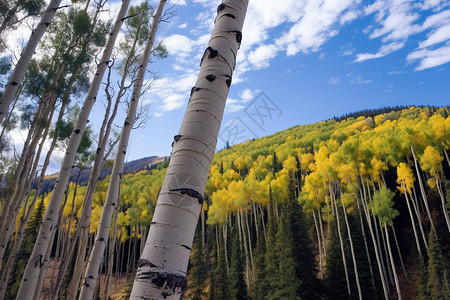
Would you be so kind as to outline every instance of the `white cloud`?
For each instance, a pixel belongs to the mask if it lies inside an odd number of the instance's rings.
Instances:
[[[246,103],[254,99],[255,97],[255,93],[260,92],[258,91],[252,91],[252,90],[247,88],[240,93],[240,98],[241,96],[242,102]]]
[[[186,96],[185,94],[171,94],[163,99],[163,104],[157,107],[159,109],[165,112],[174,110],[179,108],[183,106],[185,102]]]
[[[377,53],[361,53],[357,54],[357,59],[356,57],[355,62],[361,62],[372,59],[380,58],[385,56],[404,47],[404,42],[392,42],[392,43],[385,45],[381,46],[381,47]]]
[[[338,85],[340,82],[339,78],[335,77],[332,77],[331,79],[330,77],[329,84],[334,85]]]
[[[184,23],[180,25],[179,24],[178,28],[183,29],[187,27],[189,25],[186,23]]]
[[[450,62],[450,41],[443,46],[439,48],[435,49],[423,49],[410,53],[407,57],[408,61],[420,60],[419,64],[416,68],[416,70],[423,70],[434,67]]]
[[[438,44],[446,41],[450,39],[450,24],[439,28],[430,34],[428,36],[426,40],[420,43],[418,48],[424,48]]]
[[[262,45],[257,48],[249,53],[248,58],[249,62],[253,65],[255,69],[259,69],[264,68],[269,66],[269,61],[275,57],[277,53],[278,49],[275,45]]]
[[[349,16],[345,14],[356,5],[358,1],[354,0],[346,0],[340,1],[326,0],[320,1],[308,1],[304,9],[302,18],[291,27],[290,30],[277,40],[277,45],[285,49],[288,55],[294,55],[300,52],[307,53],[312,51],[316,51],[329,39],[338,33],[338,24],[343,16],[347,16],[343,19],[343,23],[347,22]]]
[[[186,6],[186,1],[184,0],[170,0],[170,4],[175,5],[181,5]]]
[[[163,39],[163,43],[166,47],[169,54],[171,55],[175,55],[183,58],[189,56],[192,50],[193,45],[195,42],[186,36],[178,34],[174,34],[172,35],[167,37]]]

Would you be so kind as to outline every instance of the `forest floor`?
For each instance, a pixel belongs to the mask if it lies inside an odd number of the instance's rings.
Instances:
[[[123,297],[127,294],[127,290],[131,287],[132,280],[128,277],[128,281],[125,274],[121,275],[113,274],[111,284],[111,293],[110,300],[117,300],[126,299]],[[44,285],[40,296],[40,300],[44,300],[51,299],[53,290],[56,280],[58,273],[59,264],[55,260],[51,260],[44,280]],[[106,280],[106,275],[101,274],[99,278],[99,283],[100,288],[99,292],[101,297],[105,294]]]

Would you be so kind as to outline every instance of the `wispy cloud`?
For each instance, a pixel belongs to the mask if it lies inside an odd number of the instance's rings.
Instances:
[[[404,47],[404,42],[393,42],[382,46],[381,47],[378,52],[374,53],[361,53],[357,54],[357,56],[355,60],[355,62],[361,62],[372,59],[380,58],[385,56]]]

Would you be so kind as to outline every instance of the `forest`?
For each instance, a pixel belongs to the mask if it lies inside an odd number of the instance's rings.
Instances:
[[[333,119],[313,124],[293,127],[273,135],[239,144],[216,153],[209,174],[205,192],[205,200],[195,235],[189,267],[186,299],[337,299],[382,299],[385,292],[393,299],[400,293],[405,299],[447,299],[450,291],[448,276],[450,252],[448,215],[450,190],[448,148],[450,119],[447,107],[411,107],[372,116],[347,117],[339,121]],[[98,295],[105,293],[125,298],[149,229],[159,192],[168,166],[167,160],[123,176],[118,204],[111,225],[109,249],[102,264]],[[80,220],[87,184],[79,185],[75,182],[70,184],[63,203],[61,221],[50,256],[49,283],[44,285],[43,294],[52,293],[56,281],[61,279],[61,298],[66,293],[73,274],[75,256],[70,262],[65,275],[57,266],[67,259],[71,241]],[[10,292],[14,290],[36,237],[36,228],[50,199],[51,193],[40,193],[25,233],[12,278]],[[97,230],[110,179],[108,177],[98,183],[93,196],[91,221],[87,242],[89,252]],[[29,197],[33,198],[37,190],[32,190]]]
[[[216,145],[237,58],[248,0],[225,0],[218,6],[211,37],[200,61],[198,80],[192,88],[179,133],[174,136],[170,156],[151,156],[126,163],[132,130],[144,125],[149,119],[148,107],[142,101],[158,77],[149,66],[168,57],[169,52],[164,43],[155,43],[158,28],[176,16],[174,7],[161,0],[155,8],[145,2],[130,6],[130,0],[122,0],[113,12],[105,8],[108,1],[74,1],[62,6],[60,0],[0,1],[0,123],[0,299],[305,299],[450,299],[450,157],[450,115],[448,106],[403,106],[368,109],[310,124],[295,126],[271,135],[253,139],[216,151]],[[35,28],[18,56],[2,56],[8,51],[7,35],[34,20]],[[102,106],[103,118],[98,129],[90,123],[95,102]],[[55,157],[59,157],[57,174],[48,171]],[[19,131],[24,142],[18,145],[13,137]]]

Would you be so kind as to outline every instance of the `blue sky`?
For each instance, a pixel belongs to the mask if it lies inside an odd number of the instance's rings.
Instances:
[[[281,1],[263,0],[250,2],[243,32],[243,39],[222,125],[218,147],[223,147],[225,139],[235,143],[250,138],[264,136],[296,125],[311,123],[363,109],[400,105],[450,105],[450,1],[403,1],[399,0],[385,1],[319,0],[313,1],[285,0]],[[145,101],[151,104],[151,119],[145,129],[138,129],[133,134],[129,160],[148,155],[166,155],[170,153],[173,135],[177,134],[187,102],[190,89],[195,83],[200,59],[209,39],[216,8],[220,1],[192,0],[176,0],[177,16],[168,24],[162,24],[158,37],[168,48],[170,57],[151,66],[162,78],[145,97]],[[239,132],[238,136],[229,134]]]
[[[227,139],[231,144],[273,133],[297,125],[312,123],[359,110],[400,105],[450,105],[450,1],[432,0],[413,1],[401,0],[281,0],[251,0],[249,6],[243,32],[243,39],[221,129],[218,148],[222,148]],[[212,31],[216,9],[220,2],[216,0],[170,0],[167,6],[174,5],[177,11],[176,16],[168,23],[162,23],[156,39],[164,43],[170,53],[168,58],[154,63],[149,67],[161,77],[143,97],[143,102],[150,105],[150,119],[146,127],[132,131],[128,160],[154,155],[169,155],[174,135],[178,133],[191,88],[195,83],[199,68],[199,63]],[[99,104],[94,109],[91,125],[97,126],[102,114],[103,105]],[[120,2],[115,2],[111,5],[112,15],[118,9]],[[117,124],[123,123],[123,114],[117,118]],[[151,0],[151,4],[156,7],[159,2]],[[138,4],[140,0],[131,3]]]

